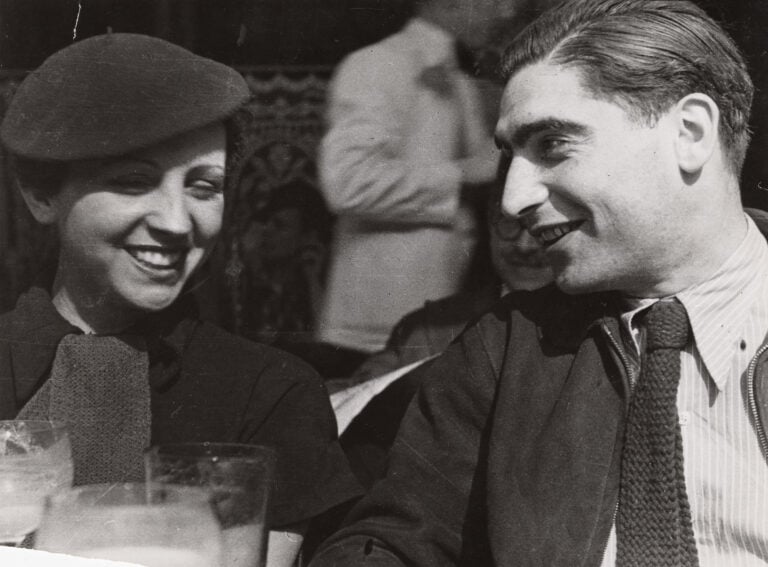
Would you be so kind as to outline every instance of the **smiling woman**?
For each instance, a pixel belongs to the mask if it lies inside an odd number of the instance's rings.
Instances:
[[[220,229],[224,203],[223,189],[226,147],[225,127],[219,123],[176,135],[172,139],[118,158],[75,161],[71,163],[60,189],[55,194],[40,194],[34,187],[22,186],[22,192],[35,218],[42,223],[55,225],[60,239],[60,254],[53,290],[53,303],[65,318],[85,331],[101,333],[120,331],[150,312],[168,307],[178,296],[184,286],[209,251]]]
[[[250,96],[244,79],[230,68],[155,38],[131,34],[111,34],[80,41],[52,56],[21,84],[0,128],[0,139],[14,157],[16,178],[25,201],[37,222],[54,227],[60,245],[52,287],[34,287],[21,297],[14,311],[0,317],[0,419],[57,419],[70,424],[77,484],[143,480],[143,450],[150,445],[179,442],[235,442],[273,446],[277,453],[277,481],[268,514],[268,525],[280,538],[271,538],[270,566],[292,564],[299,547],[303,528],[311,518],[356,495],[358,489],[336,440],[336,426],[325,391],[314,371],[285,353],[240,339],[197,319],[189,286],[220,233],[224,208],[228,141],[234,138],[231,117]]]

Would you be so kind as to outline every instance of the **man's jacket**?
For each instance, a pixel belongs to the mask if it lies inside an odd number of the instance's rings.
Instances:
[[[617,297],[611,294],[567,296],[552,286],[538,291],[511,294],[460,337],[430,368],[430,374],[406,414],[391,453],[388,474],[353,511],[346,527],[333,537],[312,563],[313,567],[415,565],[422,567],[542,565],[557,566],[600,565],[617,506],[621,450],[629,398],[629,367],[619,335]],[[767,447],[764,425],[768,425],[768,342],[758,350],[748,370],[750,412],[763,449]],[[768,215],[750,212],[765,235]]]

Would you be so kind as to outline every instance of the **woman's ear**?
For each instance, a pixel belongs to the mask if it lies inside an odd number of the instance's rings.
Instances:
[[[676,153],[680,169],[687,174],[695,174],[699,172],[719,147],[719,127],[720,113],[716,104],[708,95],[700,93],[693,93],[683,97],[676,105],[677,119]]]
[[[44,191],[38,188],[33,188],[20,183],[19,188],[23,198],[28,208],[35,219],[40,223],[44,225],[49,225],[55,223],[57,216],[57,211],[55,205],[55,197]]]

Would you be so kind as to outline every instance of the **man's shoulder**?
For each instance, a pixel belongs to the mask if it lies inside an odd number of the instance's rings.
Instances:
[[[533,291],[514,291],[504,296],[486,313],[474,325],[482,335],[490,335],[514,333],[517,341],[528,339],[537,341],[543,339],[566,348],[572,348],[582,340],[588,328],[605,310],[608,299],[606,294],[587,294],[577,295],[567,294],[551,284]]]

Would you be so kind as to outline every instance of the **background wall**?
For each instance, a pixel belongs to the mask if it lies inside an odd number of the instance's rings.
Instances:
[[[325,89],[333,67],[349,52],[384,37],[399,28],[411,12],[408,0],[0,0],[0,116],[19,80],[52,53],[76,40],[108,31],[135,32],[162,37],[242,70],[256,97],[248,113],[249,129],[248,154],[236,194],[245,207],[256,207],[271,187],[295,177],[315,181],[315,147],[321,134]],[[706,9],[726,26],[745,52],[757,89],[752,121],[753,141],[742,177],[742,190],[746,205],[768,209],[768,33],[768,0],[697,0]],[[10,187],[6,162],[0,153],[0,313],[11,307],[18,293],[27,287],[37,272],[49,241],[30,219],[18,197]],[[231,248],[221,256],[218,268],[235,277],[243,267],[232,261],[232,248],[246,219],[235,219],[229,224],[224,245]],[[228,291],[215,296],[231,320],[243,306],[236,284]],[[530,0],[539,7],[554,0]]]

